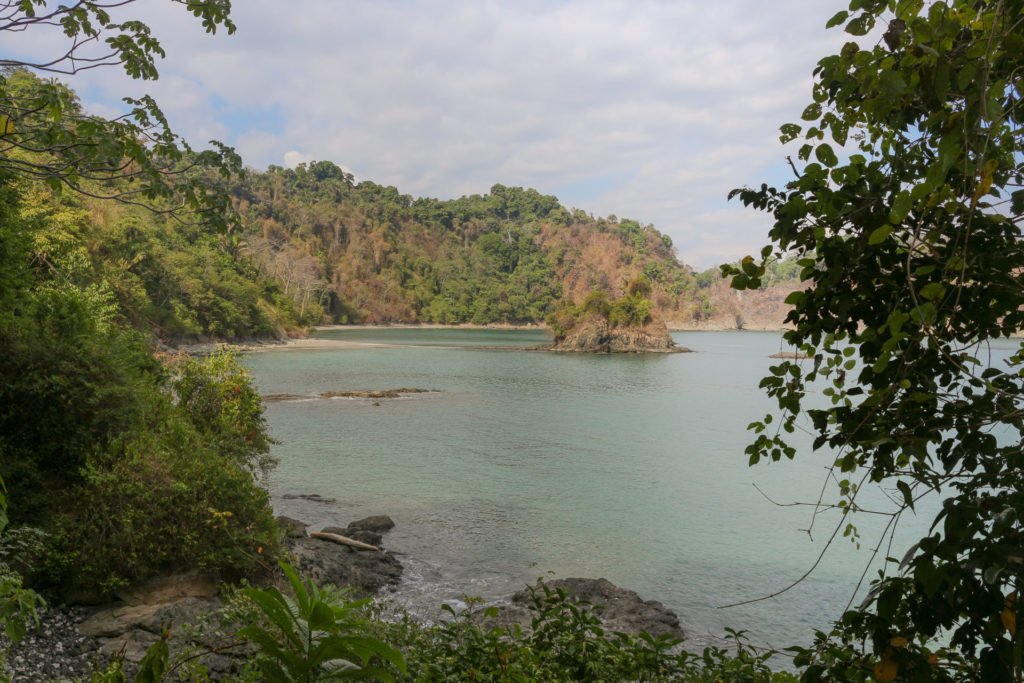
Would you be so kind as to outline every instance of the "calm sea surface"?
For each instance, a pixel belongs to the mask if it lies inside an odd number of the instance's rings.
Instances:
[[[543,575],[602,577],[674,609],[695,643],[713,642],[725,626],[746,629],[755,643],[782,646],[809,641],[814,628],[827,628],[849,601],[881,528],[875,517],[860,515],[862,550],[840,535],[814,572],[796,588],[772,599],[724,610],[721,606],[774,593],[800,578],[818,558],[839,519],[835,513],[819,514],[809,535],[813,508],[772,504],[816,501],[826,480],[831,453],[809,451],[810,438],[799,433],[793,441],[803,448],[795,461],[748,468],[744,448],[752,439],[745,426],[773,407],[756,385],[781,347],[780,333],[675,333],[676,340],[696,353],[649,356],[568,355],[494,349],[501,346],[529,346],[549,341],[540,331],[382,329],[325,331],[317,336],[381,345],[317,350],[290,349],[250,355],[246,360],[262,393],[315,393],[340,390],[411,387],[441,391],[379,402],[363,399],[298,400],[268,403],[266,413],[280,463],[268,481],[278,511],[319,526],[340,525],[369,514],[390,514],[398,526],[384,538],[386,546],[403,554],[407,577],[394,596],[421,616],[434,616],[444,601],[457,601],[465,594],[496,601]],[[285,494],[314,494],[338,500],[330,504],[282,498]],[[929,518],[903,521],[907,539],[927,526]],[[884,503],[884,492],[872,492],[864,501]],[[898,540],[891,552],[900,557],[908,544]]]

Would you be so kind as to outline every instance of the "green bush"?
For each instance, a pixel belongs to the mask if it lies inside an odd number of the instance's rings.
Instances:
[[[191,426],[173,417],[169,417],[158,431],[137,435],[97,455],[85,469],[85,480],[71,492],[71,499],[89,502],[72,506],[56,520],[46,570],[48,580],[67,589],[105,593],[137,580],[163,572],[198,567],[218,570],[227,578],[250,576],[268,564],[263,558],[276,556],[278,531],[269,508],[267,493],[259,487],[250,473],[218,453]]]
[[[402,653],[367,633],[367,623],[360,610],[368,601],[347,601],[347,590],[331,586],[319,587],[311,583],[307,586],[289,565],[281,564],[290,585],[292,596],[286,595],[275,587],[263,589],[251,588],[242,592],[259,608],[260,620],[241,629],[239,634],[257,645],[256,661],[265,680],[274,683],[307,682],[360,678],[393,681],[390,667],[404,673],[406,669]],[[377,659],[386,662],[390,668],[376,665]]]
[[[527,631],[517,625],[507,628],[480,626],[497,615],[496,608],[480,609],[478,599],[469,599],[470,606],[459,613],[447,606],[451,620],[428,627],[408,617],[374,621],[378,635],[405,652],[409,681],[435,681],[691,681],[699,683],[785,683],[797,680],[791,674],[772,672],[768,664],[774,652],[757,653],[745,643],[742,632],[729,631],[730,648],[708,648],[698,655],[682,649],[682,640],[669,636],[633,635],[606,631],[594,613],[601,609],[573,598],[563,589],[556,590],[544,585],[532,590],[531,611],[535,612]]]

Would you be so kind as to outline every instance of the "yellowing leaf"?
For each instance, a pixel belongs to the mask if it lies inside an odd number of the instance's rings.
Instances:
[[[998,164],[996,160],[990,159],[984,165],[979,173],[979,182],[973,195],[971,204],[972,208],[976,205],[979,200],[988,192],[992,185],[993,181],[993,176]]]
[[[1001,623],[1011,636],[1015,636],[1016,624],[1015,604],[1017,595],[1015,591],[1006,597],[1005,603],[1005,607],[1000,614]]]
[[[0,116],[0,136],[4,136],[13,133],[15,130],[14,125],[10,118],[6,116]]]
[[[908,640],[904,637],[900,636],[895,636],[890,639],[890,645],[893,647],[904,647],[908,644]]]
[[[886,655],[882,660],[875,664],[873,669],[876,680],[880,683],[890,683],[895,680],[898,670],[898,664]]]
[[[1011,636],[1015,636],[1016,624],[1016,619],[1015,612],[1009,608],[1004,608],[1000,614],[1001,622],[1005,629],[1009,632]]]

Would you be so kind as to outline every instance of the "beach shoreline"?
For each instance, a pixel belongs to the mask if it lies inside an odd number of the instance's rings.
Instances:
[[[165,347],[170,351],[193,355],[205,355],[226,347],[245,353],[287,350],[313,350],[355,348],[399,348],[406,345],[401,344],[333,339],[314,336],[274,339],[230,341],[225,340],[170,344]],[[479,325],[469,323],[453,325],[430,323],[389,323],[385,324],[336,324],[313,326],[309,333],[349,330],[376,330],[399,329],[442,330],[550,331],[547,326],[532,324],[521,325],[502,323]],[[790,328],[770,326],[737,328],[715,323],[692,323],[673,322],[665,324],[670,332],[783,332]]]

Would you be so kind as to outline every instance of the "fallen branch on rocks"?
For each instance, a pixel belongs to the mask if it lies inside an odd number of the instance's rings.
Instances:
[[[337,534],[322,532],[312,532],[308,535],[312,538],[317,538],[334,542],[339,544],[346,545],[359,549],[365,550],[380,551],[379,547],[365,543],[343,536]]]

